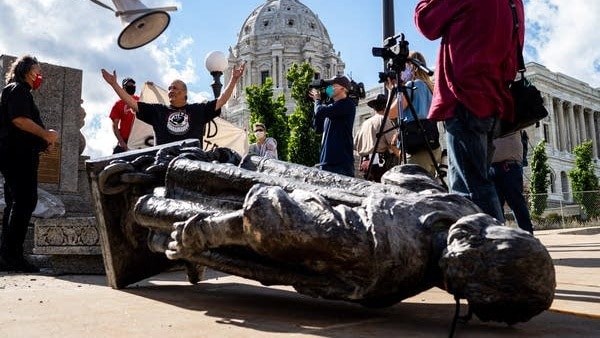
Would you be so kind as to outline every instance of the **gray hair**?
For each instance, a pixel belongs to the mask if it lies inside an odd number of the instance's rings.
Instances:
[[[29,72],[33,66],[39,64],[38,60],[34,57],[30,55],[25,55],[15,60],[11,66],[10,71],[6,75],[6,84],[13,82],[25,82],[25,77]]]

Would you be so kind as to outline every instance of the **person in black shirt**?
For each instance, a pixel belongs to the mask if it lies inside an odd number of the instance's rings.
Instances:
[[[25,55],[14,62],[7,76],[7,84],[2,91],[0,99],[0,171],[4,179],[4,196],[6,204],[3,214],[0,250],[0,271],[39,272],[39,269],[24,258],[23,246],[32,215],[37,203],[37,178],[39,162],[39,153],[52,147],[58,140],[58,133],[52,129],[47,130],[42,122],[39,110],[34,101],[31,90],[37,90],[42,82],[41,66],[35,57]]]
[[[119,97],[127,103],[136,113],[137,118],[153,126],[155,137],[155,144],[158,145],[193,138],[199,139],[202,145],[205,124],[214,118],[220,115],[222,107],[230,97],[237,82],[244,72],[245,64],[232,69],[230,80],[219,98],[205,103],[187,103],[187,86],[182,80],[174,80],[168,88],[168,94],[170,105],[136,102],[118,84],[115,70],[112,74],[103,69],[101,70],[103,78],[115,91]]]

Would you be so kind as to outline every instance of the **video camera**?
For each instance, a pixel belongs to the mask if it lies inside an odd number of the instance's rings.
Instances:
[[[399,73],[405,69],[409,54],[409,42],[405,40],[405,34],[401,33],[385,39],[383,47],[372,47],[372,55],[378,57],[382,57],[386,63],[386,70],[393,71]],[[385,76],[384,81],[388,77],[387,71],[379,74],[381,83],[382,76]],[[400,41],[398,41],[398,37],[400,37]]]
[[[350,88],[348,91],[348,97],[352,99],[357,106],[359,102],[359,100],[365,98],[366,94],[363,82],[358,83],[351,79],[350,80]],[[328,103],[330,100],[325,93],[325,89],[329,84],[323,79],[319,79],[313,81],[309,86],[309,88],[314,88],[319,90],[324,103]]]

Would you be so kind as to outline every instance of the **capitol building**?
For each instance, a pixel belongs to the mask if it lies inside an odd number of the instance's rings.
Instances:
[[[294,111],[294,103],[290,95],[291,84],[287,82],[285,75],[292,64],[307,62],[316,70],[315,78],[329,78],[339,74],[344,74],[345,65],[339,52],[334,49],[326,28],[314,12],[298,0],[267,0],[251,12],[241,26],[236,44],[230,48],[228,58],[231,66],[245,59],[247,72],[226,107],[225,118],[239,127],[247,128],[250,114],[247,108],[244,87],[252,85],[262,85],[266,78],[272,78],[274,86],[274,95],[284,94],[289,114]],[[560,73],[555,73],[539,64],[531,62],[526,65],[528,77],[542,93],[549,113],[548,117],[535,126],[528,128],[530,157],[534,147],[542,140],[546,141],[546,151],[551,172],[550,200],[572,203],[572,194],[567,174],[573,168],[575,156],[572,152],[575,147],[586,140],[592,140],[597,175],[600,176],[600,88],[593,88],[588,84]],[[382,87],[367,89],[367,97],[358,104],[354,132],[358,130],[361,123],[371,115],[372,111],[365,103],[383,91]],[[526,184],[530,176],[529,167],[525,167]]]

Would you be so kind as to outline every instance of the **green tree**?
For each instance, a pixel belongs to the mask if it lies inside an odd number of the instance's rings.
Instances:
[[[286,77],[289,82],[292,83],[291,91],[291,95],[296,104],[293,114],[289,116],[288,122],[290,133],[288,152],[290,162],[309,166],[313,166],[319,162],[320,146],[321,137],[316,133],[312,127],[313,104],[307,94],[310,84],[314,77],[314,70],[307,62],[300,64],[293,64],[288,71]]]
[[[548,197],[547,194],[547,188],[550,182],[549,178],[550,170],[547,163],[548,159],[545,148],[545,141],[542,141],[534,148],[531,161],[531,171],[532,175],[531,178],[529,202],[532,216],[540,217],[546,207]]]
[[[599,192],[597,191],[599,188],[598,178],[595,173],[593,159],[593,145],[591,140],[579,144],[573,151],[576,157],[575,160],[575,166],[568,174],[573,191],[573,199],[580,204],[589,217],[595,217],[600,215],[599,204],[598,206]]]
[[[274,98],[273,95],[273,82],[271,78],[267,78],[262,86],[251,85],[245,88],[248,107],[250,111],[250,121],[249,131],[253,127],[254,123],[260,122],[266,125],[268,135],[276,139],[277,143],[277,148],[278,158],[285,161],[288,160],[288,146],[289,130],[288,128],[284,94],[282,94]],[[256,142],[255,136],[251,133],[249,138],[250,142]]]

